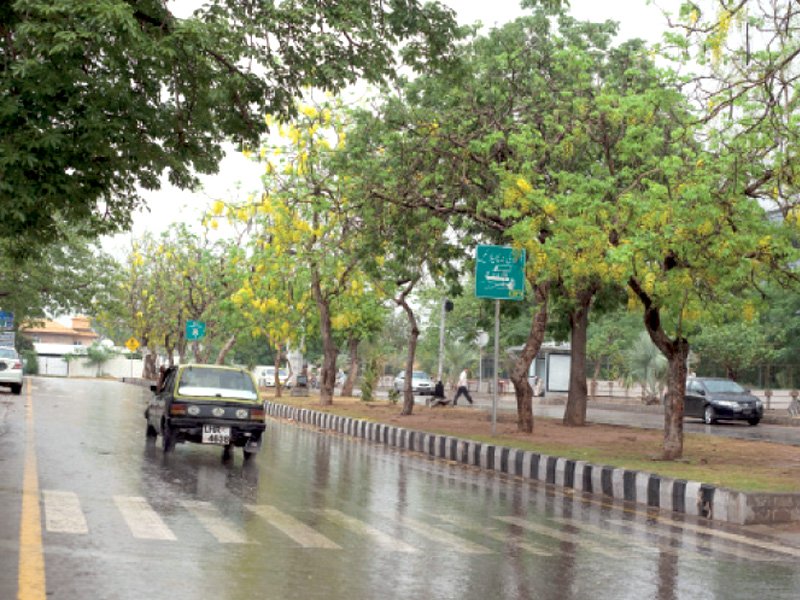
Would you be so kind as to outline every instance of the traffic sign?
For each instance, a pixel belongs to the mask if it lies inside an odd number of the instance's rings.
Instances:
[[[478,245],[476,255],[475,288],[475,297],[502,300],[523,300],[525,291],[524,282],[525,250],[516,250],[510,247],[491,245]]]
[[[205,337],[206,323],[202,321],[190,320],[186,322],[186,339],[189,341],[196,341],[201,339]]]
[[[135,352],[139,347],[140,345],[139,341],[134,337],[130,337],[125,343],[126,348],[132,353]]]
[[[12,312],[0,311],[0,329],[13,329],[14,325],[14,316]]]

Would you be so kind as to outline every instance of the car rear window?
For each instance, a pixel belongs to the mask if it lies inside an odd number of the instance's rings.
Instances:
[[[4,358],[15,359],[17,358],[17,354],[15,350],[11,348],[2,347],[0,350],[0,358]]]
[[[258,395],[253,385],[252,379],[247,373],[224,369],[210,369],[206,368],[198,369],[187,368],[182,371],[177,393],[184,396],[209,397],[223,397],[247,400],[258,400]]]

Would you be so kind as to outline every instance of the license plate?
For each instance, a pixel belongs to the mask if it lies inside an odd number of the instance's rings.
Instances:
[[[226,445],[230,443],[230,427],[204,424],[203,426],[202,437],[202,443],[209,444]]]

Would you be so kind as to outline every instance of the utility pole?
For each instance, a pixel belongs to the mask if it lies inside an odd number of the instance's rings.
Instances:
[[[445,297],[442,302],[440,325],[439,354],[437,377],[437,381],[442,381],[443,372],[444,348],[445,320],[446,313],[451,311],[453,308],[453,302],[446,298]]]

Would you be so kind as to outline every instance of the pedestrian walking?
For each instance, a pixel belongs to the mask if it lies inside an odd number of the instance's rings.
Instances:
[[[458,384],[458,388],[455,397],[453,401],[453,405],[456,406],[459,397],[463,394],[471,405],[473,401],[469,392],[468,387],[468,369],[465,368],[459,375]]]

